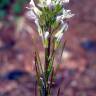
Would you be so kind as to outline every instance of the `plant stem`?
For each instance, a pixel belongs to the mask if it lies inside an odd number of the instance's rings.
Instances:
[[[49,35],[47,39],[48,41],[48,45],[45,49],[45,74],[47,70],[49,65],[50,59],[49,61],[51,47],[51,26],[49,29]]]
[[[49,47],[45,48],[45,72],[46,72],[48,68],[49,62],[50,50],[50,35],[48,38],[48,46]]]
[[[48,45],[45,49],[45,81],[46,85],[45,83],[46,87],[46,96],[48,96],[48,80],[49,76],[48,78],[47,73],[50,61],[49,57],[50,57],[51,44],[51,37],[50,32],[51,34],[51,28],[49,28],[49,35],[47,39],[48,41]]]

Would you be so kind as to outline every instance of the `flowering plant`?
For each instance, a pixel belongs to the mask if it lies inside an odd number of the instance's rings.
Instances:
[[[57,49],[59,48],[62,37],[65,31],[67,31],[68,27],[68,25],[66,21],[66,19],[68,19],[75,15],[71,13],[71,11],[64,8],[64,5],[70,1],[68,0],[34,0],[36,1],[32,0],[30,1],[30,5],[29,9],[28,14],[35,23],[38,30],[37,30],[39,34],[42,39],[43,45],[45,49],[45,62],[44,69],[42,68],[42,64],[40,63],[40,59],[39,55],[37,51],[35,51],[35,62],[37,77],[38,84],[39,86],[40,96],[51,96],[51,87],[53,75],[52,76],[54,69],[53,65],[54,61],[55,55]]]

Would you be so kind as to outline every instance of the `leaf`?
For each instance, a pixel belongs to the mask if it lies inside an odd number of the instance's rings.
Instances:
[[[57,4],[53,12],[54,12],[55,15],[58,15],[62,10],[62,6],[59,4]]]
[[[67,41],[65,39],[65,42],[64,42],[61,50],[60,59],[59,63],[60,63],[61,63],[63,53],[65,46],[65,45]],[[56,70],[58,70],[60,64],[59,64],[58,65],[56,66]],[[61,42],[58,46],[58,47],[61,46]]]
[[[44,15],[41,15],[39,19],[39,22],[41,26],[44,26],[46,24],[45,17]],[[42,14],[43,14],[43,13],[42,12]]]
[[[53,84],[54,74],[54,66],[51,73],[50,81],[49,90]]]
[[[35,53],[35,58],[34,56],[35,62],[35,66],[37,79],[37,80],[39,84],[40,72],[37,62],[38,64],[37,60],[36,51]]]
[[[59,23],[55,21],[54,21],[51,27],[52,27],[52,31],[53,30],[57,28]]]
[[[46,72],[46,80],[48,81],[50,75],[51,75],[53,68],[53,58],[50,58],[50,59],[47,71]]]
[[[34,40],[32,36],[32,43],[34,46],[35,54],[36,58],[35,56],[36,61],[39,65],[38,64],[38,68],[40,68],[40,73],[43,74],[44,73],[43,70],[40,58],[38,50],[38,48],[37,48]]]
[[[49,78],[50,73],[51,73],[53,68],[53,64],[51,62],[48,67],[47,73]]]
[[[38,50],[35,51],[37,63],[38,70],[40,74],[43,74],[43,70],[42,66],[39,55],[37,51]]]

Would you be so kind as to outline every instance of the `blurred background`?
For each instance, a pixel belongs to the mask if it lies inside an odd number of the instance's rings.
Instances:
[[[36,32],[36,28],[34,23],[31,18],[27,13],[28,11],[27,7],[30,0],[0,0],[0,96],[37,96],[36,93],[36,81],[35,77],[34,58],[34,44],[39,50],[41,61],[42,59],[42,65],[44,61],[44,49],[43,49],[40,37],[38,37],[38,33]],[[70,0],[70,3],[64,7],[71,9],[75,16],[68,21],[69,25],[69,28],[67,32],[65,32],[62,41],[67,40],[67,42],[63,53],[62,60],[61,62],[60,60],[60,56],[61,50],[59,49],[57,53],[56,59],[54,65],[59,64],[59,68],[56,72],[56,76],[54,81],[55,83],[52,87],[52,96],[56,96],[57,89],[61,86],[60,96],[96,96],[96,31],[96,0]],[[34,43],[33,41],[34,38]]]

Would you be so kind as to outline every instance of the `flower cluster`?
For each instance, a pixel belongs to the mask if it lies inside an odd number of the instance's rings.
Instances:
[[[71,10],[68,10],[64,8],[64,4],[69,2],[69,0],[35,0],[35,3],[34,0],[32,0],[30,1],[30,5],[29,12],[27,13],[31,18],[32,19],[33,19],[38,29],[39,35],[41,36],[45,47],[47,46],[47,43],[46,42],[49,35],[51,34],[56,41],[60,41],[62,37],[64,32],[67,31],[68,27],[68,24],[64,21],[67,19],[72,17],[73,16],[75,15],[73,14],[71,14]]]

